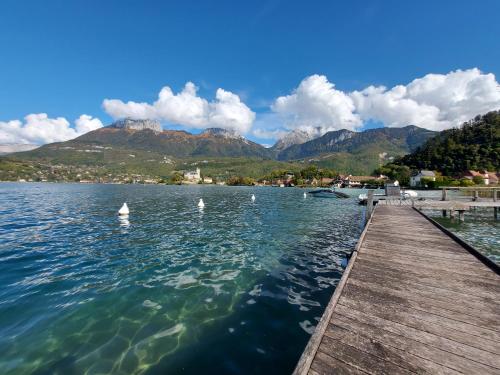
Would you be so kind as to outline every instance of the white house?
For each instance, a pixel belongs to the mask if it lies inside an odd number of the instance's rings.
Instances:
[[[435,181],[435,173],[432,171],[426,170],[422,170],[417,174],[415,175],[410,177],[410,186],[413,187],[420,186],[421,184],[421,179],[423,178]]]
[[[383,175],[375,176],[356,176],[348,175],[343,178],[342,181],[343,186],[348,187],[360,187],[362,186],[364,182],[374,180],[380,181],[381,180],[385,180],[387,177]]]
[[[201,173],[200,168],[196,168],[196,171],[189,171],[184,173],[184,179],[190,182],[199,182],[201,179]]]

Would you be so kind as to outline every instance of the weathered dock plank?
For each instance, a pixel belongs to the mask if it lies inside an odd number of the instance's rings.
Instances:
[[[460,244],[408,205],[387,204],[377,206],[361,237],[345,272],[295,370],[295,374],[395,374],[418,373],[455,374],[463,373],[500,374],[500,277],[497,269],[493,269],[471,253],[466,245]]]

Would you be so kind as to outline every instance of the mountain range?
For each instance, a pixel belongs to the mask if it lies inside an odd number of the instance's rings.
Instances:
[[[308,141],[315,139],[321,135],[320,129],[318,128],[311,131],[307,131],[299,129],[294,130],[286,134],[275,143],[271,148],[271,149],[277,153],[279,153],[291,146],[296,145],[302,144]]]
[[[273,158],[272,151],[233,132],[218,128],[210,128],[199,134],[192,134],[186,131],[172,130],[158,130],[159,123],[155,121],[129,120],[128,124],[124,125],[120,122],[90,132],[70,141],[43,146],[37,151],[43,154],[47,148],[56,149],[65,148],[69,146],[80,147],[100,145],[105,146],[112,146],[134,150],[143,150],[159,152],[174,158],[199,157],[250,157]]]
[[[360,174],[370,173],[381,164],[412,151],[437,133],[414,126],[399,128],[380,128],[357,132],[346,130],[331,131],[317,138],[310,133],[299,131],[290,133],[270,148],[266,148],[235,133],[227,130],[216,128],[207,129],[199,134],[192,134],[185,131],[173,130],[163,130],[157,121],[124,119],[110,125],[87,133],[70,141],[48,144],[33,150],[9,155],[9,161],[40,163],[47,165],[62,165],[94,167],[113,171],[146,172],[151,175],[168,175],[174,170],[185,169],[198,162],[221,164],[220,168],[214,167],[212,173],[245,173],[246,169],[229,168],[233,165],[256,163],[250,170],[261,172],[267,168],[292,168],[294,164],[312,163],[322,167],[329,167],[345,173]]]
[[[17,152],[29,151],[39,147],[38,145],[30,144],[0,144],[0,156],[9,154]]]

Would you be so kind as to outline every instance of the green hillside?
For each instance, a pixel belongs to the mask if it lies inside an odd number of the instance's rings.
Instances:
[[[337,171],[341,173],[361,174],[365,175],[394,158],[405,154],[428,138],[432,132],[412,126],[398,129],[373,129],[358,133],[345,130],[330,132],[321,137],[300,145],[292,145],[278,153],[223,129],[208,129],[200,134],[193,134],[183,131],[162,130],[158,124],[140,120],[127,120],[88,133],[73,140],[45,145],[34,150],[9,155],[0,159],[0,180],[74,181],[78,180],[123,181],[147,179],[169,179],[177,172],[193,169],[199,165],[204,175],[226,179],[232,176],[262,177],[274,170],[297,170],[312,165]]]
[[[408,126],[401,128],[384,128],[372,129],[361,132],[355,132],[344,130],[328,132],[321,137],[299,145],[294,145],[281,152],[277,157],[281,160],[298,160],[308,163],[313,163],[321,167],[333,169],[343,173],[366,175],[371,173],[374,169],[412,151],[428,139],[437,133],[414,126]]]
[[[447,176],[458,175],[467,170],[477,170],[500,171],[500,111],[493,111],[482,116],[478,116],[469,122],[465,123],[460,127],[443,131],[419,147],[412,153],[405,156],[398,160],[396,164],[405,165],[412,169],[423,169],[436,170]]]

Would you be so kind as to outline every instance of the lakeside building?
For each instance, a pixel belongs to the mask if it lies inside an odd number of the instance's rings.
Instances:
[[[282,178],[272,179],[269,181],[272,186],[276,186],[291,187],[295,186],[293,181],[295,176],[292,172],[286,172],[288,173],[284,174]]]
[[[361,187],[366,181],[375,180],[385,180],[386,178],[387,177],[381,175],[377,177],[371,176],[357,176],[349,175],[344,177],[341,181],[342,186],[350,188],[355,187]]]
[[[287,187],[293,187],[294,185],[293,181],[294,177],[294,173],[289,171],[284,176],[283,180],[279,180],[278,184],[281,186],[282,185],[286,186]]]
[[[213,184],[213,179],[210,177],[203,177],[203,183],[206,184]]]
[[[499,182],[499,177],[500,175],[494,172],[484,171],[479,172],[481,171],[467,170],[469,171],[466,171],[463,177],[468,179],[473,180],[474,177],[479,177],[483,178],[484,182],[485,185],[496,184],[500,183]]]
[[[488,185],[491,184],[493,184],[498,185],[499,183],[500,178],[500,174],[499,174],[492,172],[487,172],[487,175]]]
[[[435,181],[436,180],[436,176],[434,172],[429,170],[421,170],[415,175],[410,177],[410,186],[413,187],[421,186],[422,182],[422,178],[424,178],[427,180]]]
[[[200,168],[196,168],[196,170],[195,171],[191,171],[185,172],[183,176],[185,181],[192,183],[198,183],[201,179],[201,172]]]

